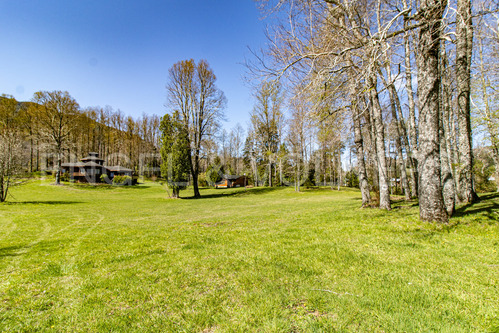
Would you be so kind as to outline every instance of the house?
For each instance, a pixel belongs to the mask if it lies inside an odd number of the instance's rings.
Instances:
[[[114,166],[106,167],[109,173],[108,175],[111,179],[115,176],[128,176],[132,177],[132,174],[133,170],[117,165],[118,166]]]
[[[232,175],[224,175],[223,179],[215,184],[216,189],[217,188],[227,188],[244,187],[248,184],[246,176]]]
[[[61,173],[69,173],[69,179],[78,182],[98,183],[102,182],[101,175],[107,175],[108,179],[112,180],[115,175],[124,175],[132,177],[132,170],[119,166],[113,166],[109,167],[104,165],[104,159],[100,158],[98,153],[94,152],[90,152],[87,157],[81,158],[81,162],[71,163],[63,163]]]

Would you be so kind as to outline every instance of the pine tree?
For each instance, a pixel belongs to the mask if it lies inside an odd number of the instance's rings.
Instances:
[[[180,191],[186,188],[188,184],[190,168],[190,149],[188,133],[180,119],[178,111],[171,115],[167,114],[162,118],[160,126],[161,135],[161,154],[162,158],[161,171],[163,177],[166,178],[168,186],[172,189],[173,194],[173,198],[179,198]]]

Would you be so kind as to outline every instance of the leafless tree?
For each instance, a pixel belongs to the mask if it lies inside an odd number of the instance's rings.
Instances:
[[[22,134],[20,128],[20,120],[17,113],[18,103],[12,96],[6,96],[4,95],[0,97],[0,202],[4,202],[7,198],[12,181],[13,176],[19,173],[21,168],[22,146]]]
[[[78,124],[77,118],[81,116],[78,103],[70,96],[68,92],[56,91],[41,91],[34,94],[33,102],[40,105],[38,116],[42,135],[47,139],[53,150],[56,156],[56,184],[60,185],[61,165],[64,151],[68,146],[71,133]]]
[[[196,64],[194,59],[180,61],[174,64],[169,71],[169,80],[166,86],[167,92],[167,105],[171,112],[176,111],[180,112],[181,119],[188,130],[191,149],[190,151],[191,161],[190,169],[194,188],[194,197],[200,197],[198,182],[198,176],[200,172],[200,159],[202,151],[202,142],[208,137],[214,134],[217,129],[219,121],[223,118],[223,114],[226,104],[226,99],[223,92],[216,85],[216,76],[206,60],[201,60]]]
[[[257,89],[255,96],[256,101],[251,116],[251,124],[257,140],[260,152],[267,162],[268,166],[268,176],[269,186],[273,186],[272,175],[272,169],[275,155],[278,151],[280,145],[282,128],[284,125],[284,119],[282,109],[282,105],[284,100],[282,91],[279,83],[271,81],[264,81]]]

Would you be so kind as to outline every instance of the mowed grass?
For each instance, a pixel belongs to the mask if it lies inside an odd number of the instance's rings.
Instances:
[[[335,191],[325,188],[296,193],[291,189],[266,189],[202,190],[203,199],[170,200],[160,184],[148,183],[133,187],[54,186],[38,181],[13,189],[11,201],[0,205],[0,331],[115,332],[323,332],[415,332],[419,331],[466,332],[498,331],[498,193],[485,195],[481,203],[459,208],[459,214],[446,225],[419,222],[416,202],[395,204],[395,209],[389,212],[373,209],[360,209],[360,192],[350,189]],[[180,195],[191,196],[189,190]]]

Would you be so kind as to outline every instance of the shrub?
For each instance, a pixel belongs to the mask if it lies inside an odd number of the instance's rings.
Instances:
[[[62,173],[61,171],[60,177],[60,181],[68,182],[70,179],[69,174],[68,172]]]
[[[198,176],[198,185],[201,187],[208,187],[207,176],[206,178],[206,173],[200,173]]]
[[[124,176],[117,175],[113,177],[113,179],[112,183],[115,185],[132,185],[132,177],[128,176]]]
[[[101,182],[111,184],[111,182],[107,174],[101,174],[100,178]]]

